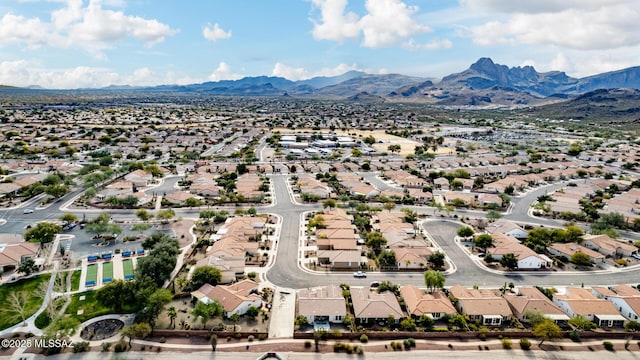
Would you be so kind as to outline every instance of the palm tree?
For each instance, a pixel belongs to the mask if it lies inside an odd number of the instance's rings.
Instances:
[[[240,320],[240,316],[238,313],[234,313],[230,315],[229,318],[233,323],[234,325],[234,330],[233,328],[234,333],[236,331],[236,327],[238,323]]]
[[[177,316],[177,311],[175,307],[173,306],[172,306],[168,308],[167,312],[170,319],[170,327],[175,328],[175,320]]]

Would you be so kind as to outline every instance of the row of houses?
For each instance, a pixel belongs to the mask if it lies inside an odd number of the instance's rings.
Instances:
[[[498,262],[505,254],[514,254],[518,261],[518,269],[523,270],[540,269],[549,268],[554,261],[544,254],[537,253],[523,244],[522,240],[526,239],[528,233],[515,223],[502,219],[490,224],[485,231],[493,237],[493,246],[485,250]],[[606,258],[615,258],[630,257],[637,253],[637,248],[633,245],[626,242],[613,239],[605,234],[600,235],[585,235],[581,244],[575,243],[553,243],[547,248],[550,254],[556,256],[564,256],[568,259],[577,252],[581,252],[589,256],[592,263],[604,263]]]
[[[260,246],[260,241],[266,232],[267,226],[267,219],[263,217],[234,217],[228,218],[221,228],[209,239],[214,243],[206,249],[205,257],[197,262],[192,271],[197,267],[207,265],[214,266],[221,270],[222,276],[221,283],[231,283],[244,274],[247,256],[254,256],[259,254]]]
[[[361,254],[361,247],[358,241],[360,238],[355,227],[352,223],[353,217],[347,214],[345,210],[340,208],[335,208],[316,215],[321,219],[322,225],[315,228],[314,235],[316,239],[317,253],[317,260],[319,264],[323,264],[334,270],[342,270],[359,269],[362,264],[366,263]]]
[[[421,270],[425,268],[428,262],[429,256],[433,253],[432,249],[414,225],[405,221],[405,214],[401,211],[382,211],[373,216],[373,221],[372,228],[376,231],[380,232],[387,241],[386,245],[387,249],[394,252],[396,259],[396,265],[398,269],[407,270]]]
[[[406,305],[406,314],[402,309],[397,297],[390,291],[379,293],[374,289],[366,287],[351,287],[350,292],[354,318],[358,324],[385,323],[391,319],[396,323],[407,317],[418,318],[425,316],[437,320],[457,314],[466,315],[472,321],[485,326],[501,326],[512,319],[528,323],[527,314],[535,311],[559,324],[564,324],[573,317],[581,316],[604,328],[620,328],[628,321],[637,321],[640,314],[640,291],[628,285],[620,285],[612,287],[595,287],[591,289],[575,287],[558,288],[551,300],[536,287],[519,287],[511,291],[492,289],[467,288],[457,285],[450,288],[447,295],[444,291],[426,292],[413,285],[405,285],[400,288],[400,296]],[[304,316],[310,324],[342,323],[350,313],[341,288],[334,285],[299,290],[297,294],[298,316]]]

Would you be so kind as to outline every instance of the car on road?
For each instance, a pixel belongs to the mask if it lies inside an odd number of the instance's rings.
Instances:
[[[34,212],[34,210],[32,209],[25,209],[23,212],[23,214],[30,214]]]
[[[356,278],[366,278],[366,273],[365,273],[361,271],[356,271],[358,272],[354,272],[353,275]]]

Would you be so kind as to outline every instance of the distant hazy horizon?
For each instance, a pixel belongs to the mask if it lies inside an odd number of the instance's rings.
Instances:
[[[334,76],[354,69],[374,74],[389,73],[439,78],[465,69],[480,57],[490,57],[497,63],[513,66],[532,65],[539,71],[561,70],[571,76],[580,77],[640,65],[640,34],[637,30],[640,16],[635,0],[539,0],[524,3],[507,0],[310,0],[270,1],[248,0],[240,2],[222,1],[118,0],[4,0],[0,6],[0,85],[37,86],[56,89],[105,87],[111,85],[150,86],[164,84],[187,84],[264,75],[299,80],[319,76]]]

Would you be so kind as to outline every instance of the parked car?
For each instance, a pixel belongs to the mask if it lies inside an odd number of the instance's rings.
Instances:
[[[356,278],[366,278],[366,273],[365,273],[361,271],[356,271],[358,272],[354,272],[353,275]]]
[[[23,214],[30,214],[34,212],[34,210],[32,209],[25,209],[23,212]]]
[[[380,282],[378,281],[373,281],[372,283],[371,281],[370,287],[372,288],[376,288],[380,286]]]

